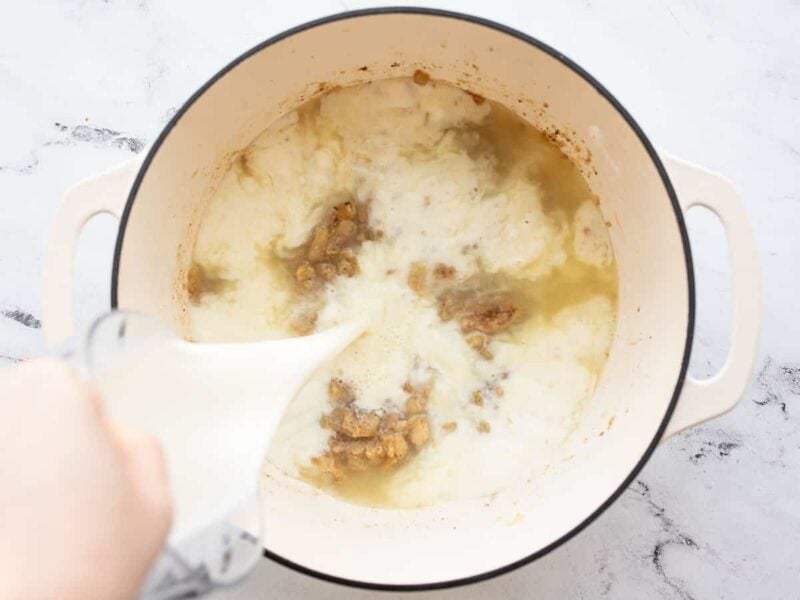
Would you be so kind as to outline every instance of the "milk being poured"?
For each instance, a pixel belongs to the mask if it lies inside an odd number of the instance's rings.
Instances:
[[[350,324],[309,337],[249,344],[193,344],[166,336],[143,336],[105,364],[94,375],[106,412],[112,421],[150,433],[159,440],[165,455],[175,514],[170,539],[179,541],[226,516],[256,492],[259,472],[267,448],[286,406],[314,369],[340,351],[361,332],[362,324]]]

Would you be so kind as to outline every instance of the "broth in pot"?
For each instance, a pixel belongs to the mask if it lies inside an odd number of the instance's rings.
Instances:
[[[411,78],[388,79],[332,90],[278,119],[237,156],[213,195],[200,224],[186,281],[189,338],[205,342],[241,341],[309,334],[359,317],[370,320],[369,330],[331,363],[319,370],[291,403],[266,458],[287,473],[348,501],[382,507],[416,507],[487,495],[547,471],[558,449],[576,429],[582,409],[591,399],[607,357],[616,323],[617,273],[606,224],[597,202],[577,167],[545,135],[500,104],[430,78],[420,70]]]

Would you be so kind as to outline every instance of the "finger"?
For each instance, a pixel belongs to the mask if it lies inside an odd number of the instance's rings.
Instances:
[[[102,415],[102,401],[95,387],[85,380],[66,362],[53,357],[42,357],[25,362],[10,369],[4,369],[1,382],[5,393],[11,397],[25,396],[29,412],[43,416],[50,416],[56,419]]]
[[[110,424],[112,434],[122,452],[130,481],[135,491],[151,512],[154,519],[154,525],[165,538],[171,521],[172,507],[171,494],[165,458],[161,446],[155,438],[147,433],[117,424]]]

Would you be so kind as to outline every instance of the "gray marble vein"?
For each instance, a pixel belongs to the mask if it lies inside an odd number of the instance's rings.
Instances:
[[[33,329],[37,329],[41,328],[41,321],[31,314],[17,308],[9,309],[2,309],[0,312],[4,318],[10,319],[20,324],[25,327]]]
[[[118,131],[103,127],[93,127],[83,124],[71,126],[56,122],[55,126],[57,130],[65,135],[58,139],[48,142],[48,144],[61,145],[69,145],[79,143],[91,144],[99,148],[112,147],[129,151],[133,153],[141,152],[145,146],[145,141],[135,137],[125,135]]]
[[[660,447],[629,489],[601,518],[570,542],[529,566],[502,577],[466,588],[414,596],[446,600],[516,598],[797,599],[800,574],[800,338],[798,258],[800,254],[800,86],[800,5],[791,0],[710,2],[649,0],[537,2],[442,0],[437,6],[479,14],[524,30],[557,47],[600,79],[630,110],[654,142],[667,151],[728,175],[742,192],[759,241],[764,277],[765,316],[761,350],[752,382],[737,408],[728,415],[680,434]],[[338,11],[366,7],[362,0],[316,0],[302,3],[244,0],[216,3],[170,0],[125,1],[39,0],[6,6],[0,29],[0,368],[42,353],[40,281],[46,233],[61,193],[71,184],[142,152],[184,100],[230,59],[269,36],[307,20]],[[730,341],[730,273],[724,239],[715,218],[692,210],[689,219],[698,287],[698,320],[691,370],[698,377],[710,376],[723,365]],[[107,305],[115,222],[109,218],[90,222],[81,239],[75,264],[76,318],[83,325]],[[375,593],[350,590],[308,578],[265,560],[244,586],[218,594],[217,599],[372,598]]]

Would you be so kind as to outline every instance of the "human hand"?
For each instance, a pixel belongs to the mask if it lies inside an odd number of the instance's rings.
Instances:
[[[0,598],[34,600],[56,598],[64,600],[117,599],[130,598],[139,590],[148,569],[165,542],[171,520],[171,505],[164,460],[158,443],[150,436],[113,425],[105,418],[97,392],[63,363],[53,359],[41,359],[0,371],[0,552]]]

